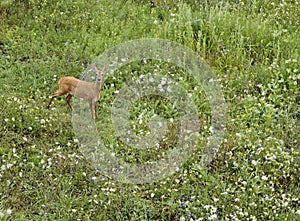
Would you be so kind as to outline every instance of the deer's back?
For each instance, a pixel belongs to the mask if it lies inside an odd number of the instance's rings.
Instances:
[[[78,84],[79,80],[73,77],[66,76],[68,77],[64,77],[60,78],[59,83],[59,90],[74,95],[74,93],[73,93],[75,90]]]
[[[94,94],[96,93],[95,88],[95,83],[91,82],[88,82],[79,80],[76,88],[74,92],[74,96],[81,98],[82,98],[89,101],[93,99],[96,95]]]

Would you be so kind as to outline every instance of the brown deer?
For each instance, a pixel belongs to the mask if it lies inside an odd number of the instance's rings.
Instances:
[[[73,96],[84,99],[85,100],[89,102],[92,118],[95,119],[95,115],[97,118],[97,101],[99,100],[100,96],[100,92],[102,84],[102,76],[105,71],[106,71],[107,67],[106,66],[101,70],[103,71],[99,71],[96,66],[92,66],[92,70],[97,74],[97,77],[95,82],[88,82],[80,80],[74,77],[69,76],[61,77],[58,83],[59,85],[59,89],[55,92],[53,93],[47,106],[45,107],[49,110],[51,103],[54,98],[63,95],[68,94],[66,98],[67,103],[73,112],[73,108],[70,102],[70,101]]]

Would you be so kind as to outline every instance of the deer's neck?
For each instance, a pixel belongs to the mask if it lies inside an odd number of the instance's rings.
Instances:
[[[97,79],[95,83],[95,89],[96,91],[100,91],[101,87],[102,79],[101,77],[97,77]]]

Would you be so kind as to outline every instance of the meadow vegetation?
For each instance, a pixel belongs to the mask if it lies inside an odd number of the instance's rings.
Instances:
[[[25,0],[7,0],[0,3],[0,150],[0,220],[186,220],[300,220],[299,178],[300,82],[300,4],[298,0],[250,1],[204,1],[170,1],[154,0],[152,5],[149,0],[133,1],[117,1]],[[116,155],[131,163],[145,163],[158,158],[172,148],[176,123],[159,147],[147,150],[139,150],[125,145],[118,140],[111,122],[110,106],[125,82],[151,72],[158,72],[171,77],[182,84],[191,95],[197,106],[201,120],[201,140],[198,148],[181,168],[173,174],[153,183],[143,184],[125,184],[104,175],[82,156],[72,127],[70,109],[63,98],[54,100],[50,111],[45,108],[52,92],[57,89],[58,78],[69,75],[79,78],[86,68],[105,50],[127,41],[142,38],[164,38],[183,44],[198,53],[213,69],[222,88],[229,112],[225,135],[217,156],[206,168],[200,168],[199,164],[209,132],[210,120],[210,108],[205,95],[186,72],[169,64],[156,61],[138,61],[121,68],[104,82],[99,103],[99,118],[96,123],[100,136]],[[149,122],[151,114],[160,114],[169,120],[178,116],[171,103],[167,99],[148,96],[133,104],[130,115],[131,125],[139,136],[149,129],[143,122]]]

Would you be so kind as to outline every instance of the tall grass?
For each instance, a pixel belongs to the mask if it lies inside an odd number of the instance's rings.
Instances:
[[[0,4],[0,68],[0,214],[1,220],[296,220],[299,215],[299,112],[300,108],[299,33],[299,1],[234,1],[156,1],[151,5],[149,1],[31,1],[7,1]],[[126,185],[103,175],[86,160],[81,153],[72,127],[70,114],[64,99],[56,99],[50,112],[45,110],[49,95],[56,89],[59,76],[70,75],[80,78],[87,65],[105,50],[124,42],[142,38],[165,38],[182,44],[194,50],[214,69],[224,92],[229,111],[225,137],[216,158],[204,170],[198,167],[209,130],[209,107],[204,93],[194,85],[194,81],[181,69],[156,61],[148,61],[148,65],[136,62],[123,67],[104,82],[99,105],[100,118],[96,123],[100,136],[118,156],[131,163],[147,162],[160,157],[174,146],[176,124],[160,148],[143,151],[125,145],[117,139],[111,123],[110,107],[120,89],[126,81],[154,71],[171,76],[185,87],[196,103],[201,117],[201,140],[199,147],[187,162],[176,173],[154,183],[139,185]],[[134,104],[131,110],[131,122],[137,133],[148,132],[147,124],[140,124],[138,116],[142,113],[146,116],[160,112],[167,118],[175,117],[173,108],[168,100],[149,96]],[[144,117],[142,122],[149,122],[150,118]]]

